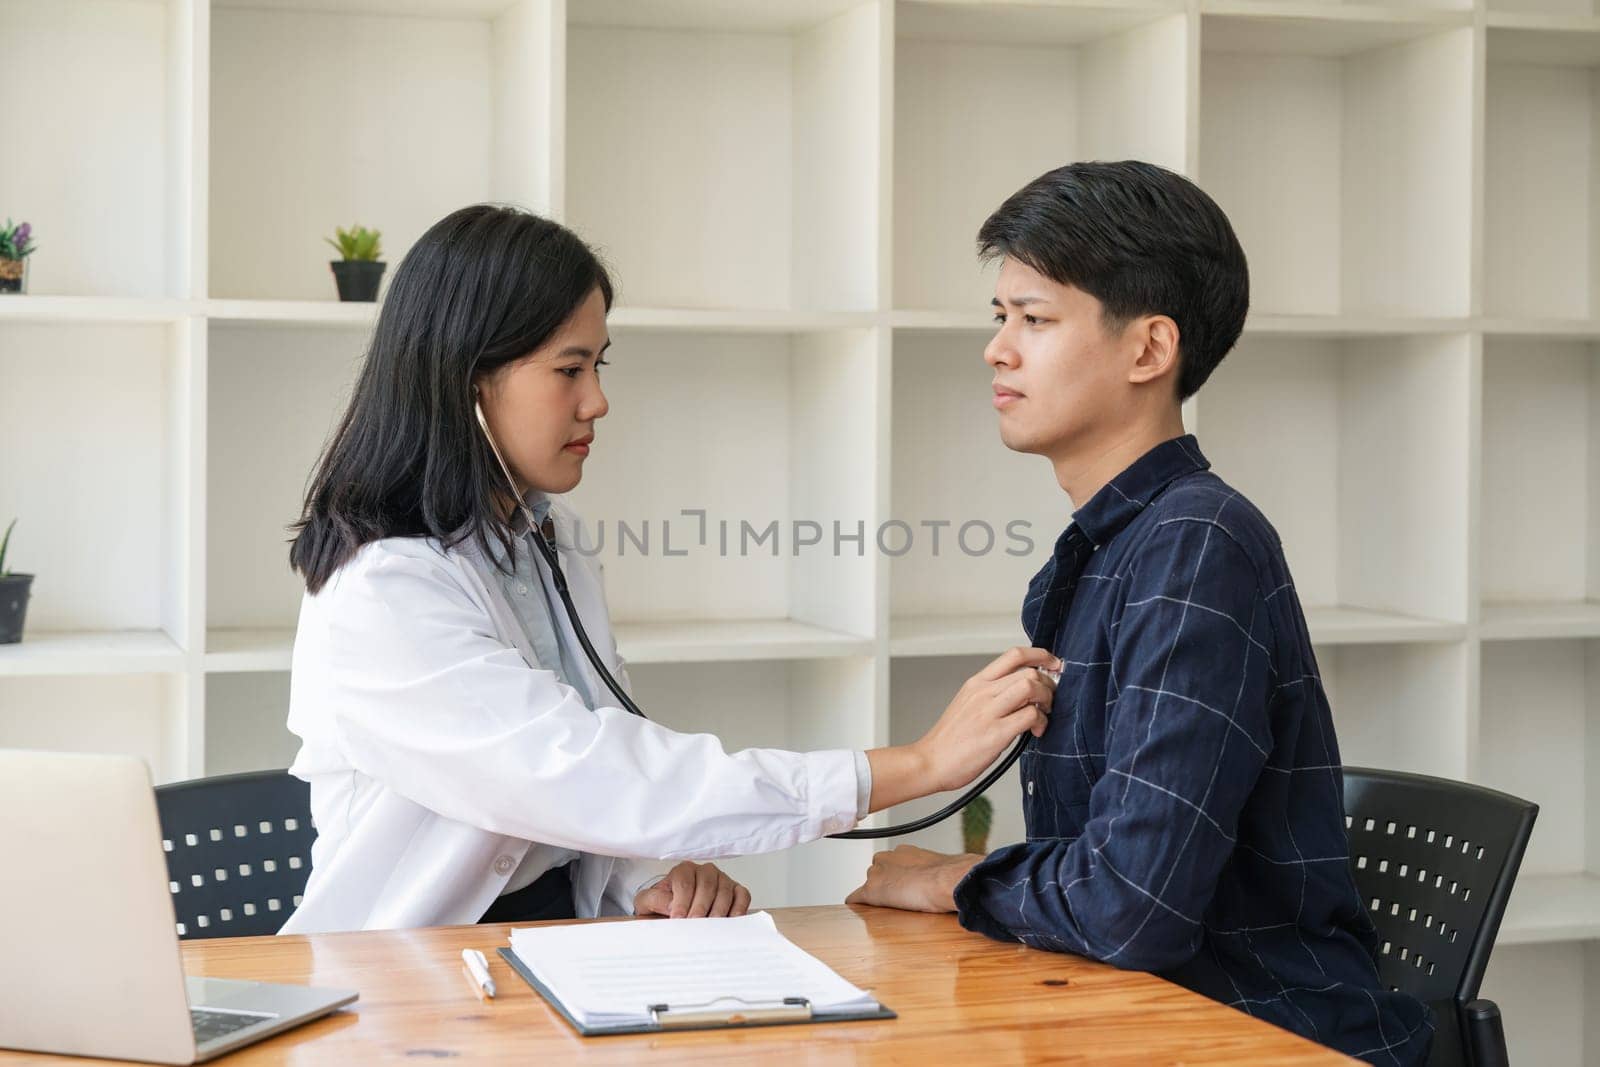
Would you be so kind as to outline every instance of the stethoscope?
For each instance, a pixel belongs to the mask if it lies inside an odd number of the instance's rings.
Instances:
[[[475,399],[474,404],[477,421],[506,479],[516,503],[527,523],[533,542],[551,573],[552,580],[574,632],[590,664],[625,710],[643,719],[649,718],[614,678],[594,648],[572,599],[556,550],[545,538],[531,509],[516,490],[516,482],[490,430],[480,404]],[[879,839],[910,834],[935,825],[951,817],[986,791],[1019,759],[1032,737],[1024,733],[1002,760],[961,796],[933,813],[906,823],[884,827],[860,829],[827,835],[836,839]]]

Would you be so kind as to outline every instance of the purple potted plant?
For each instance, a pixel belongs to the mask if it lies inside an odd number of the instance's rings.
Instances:
[[[0,644],[17,643],[21,638],[33,578],[32,574],[14,574],[6,569],[6,557],[12,530],[17,522],[14,518],[0,541]]]
[[[4,226],[0,228],[0,293],[26,293],[27,258],[36,248],[31,235],[31,226],[26,222],[15,224],[8,218]]]

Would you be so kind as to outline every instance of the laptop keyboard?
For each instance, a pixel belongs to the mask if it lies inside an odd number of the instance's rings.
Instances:
[[[274,1014],[250,1012],[223,1011],[190,1007],[191,1019],[197,1045],[221,1038],[247,1027],[276,1018]]]

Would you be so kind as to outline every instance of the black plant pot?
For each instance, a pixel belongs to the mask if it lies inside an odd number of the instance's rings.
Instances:
[[[341,260],[331,261],[330,266],[335,277],[340,299],[345,302],[376,302],[382,275],[386,267],[386,263],[373,261]]]
[[[16,643],[21,640],[33,574],[9,574],[0,576],[0,644]]]

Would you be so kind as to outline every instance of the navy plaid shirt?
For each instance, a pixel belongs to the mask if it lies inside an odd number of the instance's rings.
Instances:
[[[1081,507],[1027,592],[1022,621],[1031,638],[1066,661],[1047,730],[1020,758],[1027,840],[990,853],[957,887],[955,898],[962,926],[993,937],[1154,972],[1224,1003],[1374,1064],[1410,1065],[1424,1060],[1434,1032],[1427,1008],[1413,998],[1381,987],[1373,960],[1376,935],[1349,871],[1339,751],[1305,621],[1274,529],[1250,503],[1211,472],[1190,435],[1154,448]]]

